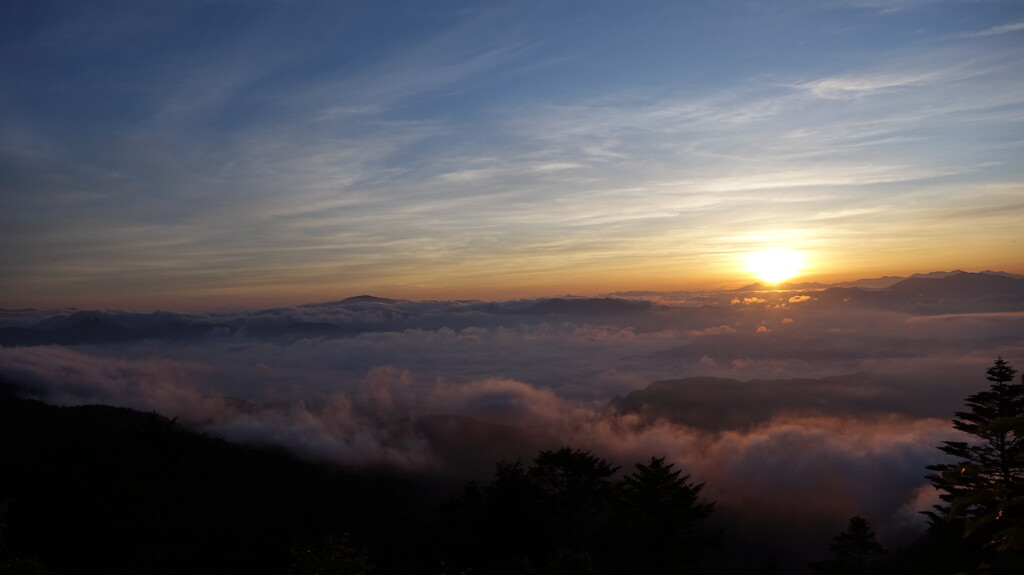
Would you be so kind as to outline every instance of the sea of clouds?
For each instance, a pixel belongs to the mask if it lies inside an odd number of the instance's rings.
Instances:
[[[586,449],[625,467],[654,455],[667,457],[701,483],[734,538],[768,542],[780,549],[822,549],[852,514],[867,517],[886,540],[903,543],[923,529],[921,510],[938,501],[924,466],[943,460],[935,445],[958,438],[949,421],[966,396],[987,386],[983,373],[997,355],[1024,367],[1024,312],[1012,309],[971,313],[959,301],[945,314],[931,301],[926,314],[917,305],[873,305],[813,292],[723,292],[702,294],[634,294],[611,298],[562,298],[500,302],[456,301],[420,302],[362,297],[320,304],[247,312],[193,314],[66,310],[6,310],[0,313],[0,375],[17,386],[19,393],[57,404],[108,404],[156,412],[233,441],[284,446],[307,458],[348,466],[486,479],[497,459],[530,458],[538,451],[566,445]]]

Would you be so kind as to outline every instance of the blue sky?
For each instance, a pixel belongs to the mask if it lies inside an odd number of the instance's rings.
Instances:
[[[733,287],[750,282],[740,264],[749,251],[780,247],[804,252],[808,278],[841,279],[958,267],[1024,272],[1024,4],[1009,1],[657,2],[281,2],[8,2],[0,11],[0,240],[0,306],[198,307],[295,303],[366,293],[403,297],[512,297],[638,289]]]

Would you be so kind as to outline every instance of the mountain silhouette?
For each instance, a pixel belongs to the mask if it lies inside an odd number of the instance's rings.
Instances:
[[[695,428],[713,431],[747,429],[766,422],[779,415],[828,413],[832,415],[890,414],[894,411],[909,412],[931,416],[936,407],[909,396],[902,396],[894,392],[890,382],[871,374],[859,372],[845,375],[816,378],[762,379],[744,380],[715,377],[691,377],[680,379],[655,381],[622,397],[616,397],[606,405],[606,409],[623,414],[637,414],[648,423],[663,420]],[[736,401],[735,397],[743,397],[744,401]]]
[[[650,309],[653,304],[646,300],[635,301],[611,298],[552,298],[539,301],[521,311],[526,314],[560,315],[595,314],[627,314]]]
[[[990,273],[976,273],[961,272],[941,277],[911,277],[890,287],[889,291],[895,294],[953,299],[967,299],[1006,296],[1024,298],[1024,279],[1019,279],[1006,275]]]

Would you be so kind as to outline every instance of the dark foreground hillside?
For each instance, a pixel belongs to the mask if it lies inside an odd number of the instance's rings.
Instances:
[[[587,452],[566,448],[541,452],[530,464],[499,462],[492,482],[467,484],[420,475],[368,474],[317,466],[281,452],[236,445],[188,430],[157,414],[99,405],[58,407],[4,393],[0,393],[0,501],[0,573],[52,573],[169,574],[173,573],[364,574],[534,573],[542,575],[577,573],[633,573],[640,564],[646,573],[697,572],[701,557],[717,543],[718,536],[701,528],[715,506],[698,498],[702,487],[659,457],[618,474],[619,468]]]
[[[500,461],[491,481],[470,483],[427,476],[345,470],[314,465],[280,451],[236,445],[188,430],[157,414],[99,405],[60,407],[20,398],[0,384],[0,574],[150,573],[387,574],[600,575],[693,573],[810,572],[816,575],[972,573],[1016,575],[1024,571],[1020,441],[1024,409],[1024,386],[1014,383],[1016,370],[1000,357],[986,372],[991,388],[967,397],[968,412],[957,412],[954,428],[978,436],[976,443],[946,441],[940,449],[953,459],[925,467],[943,502],[928,513],[928,533],[904,549],[887,549],[877,541],[868,521],[857,515],[813,561],[774,552],[766,537],[731,539],[727,531],[744,517],[722,524],[709,522],[717,504],[702,497],[703,485],[658,455],[625,469],[588,452],[567,447],[542,451],[530,462]]]
[[[416,566],[403,564],[404,558],[416,557],[414,532],[423,532],[423,522],[432,515],[449,487],[420,477],[416,482],[388,475],[341,474],[273,451],[238,446],[187,430],[160,415],[104,406],[58,407],[15,397],[3,390],[0,400],[0,499],[4,503],[5,558],[60,574],[116,573],[288,573],[296,562],[296,548],[317,548],[326,538],[349,534],[349,547],[367,555],[376,573],[416,571]]]

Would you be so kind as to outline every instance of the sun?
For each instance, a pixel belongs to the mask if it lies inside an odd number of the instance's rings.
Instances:
[[[804,265],[803,257],[798,251],[785,249],[773,249],[749,253],[746,257],[747,263],[747,269],[761,280],[773,284],[789,279],[798,274]]]

